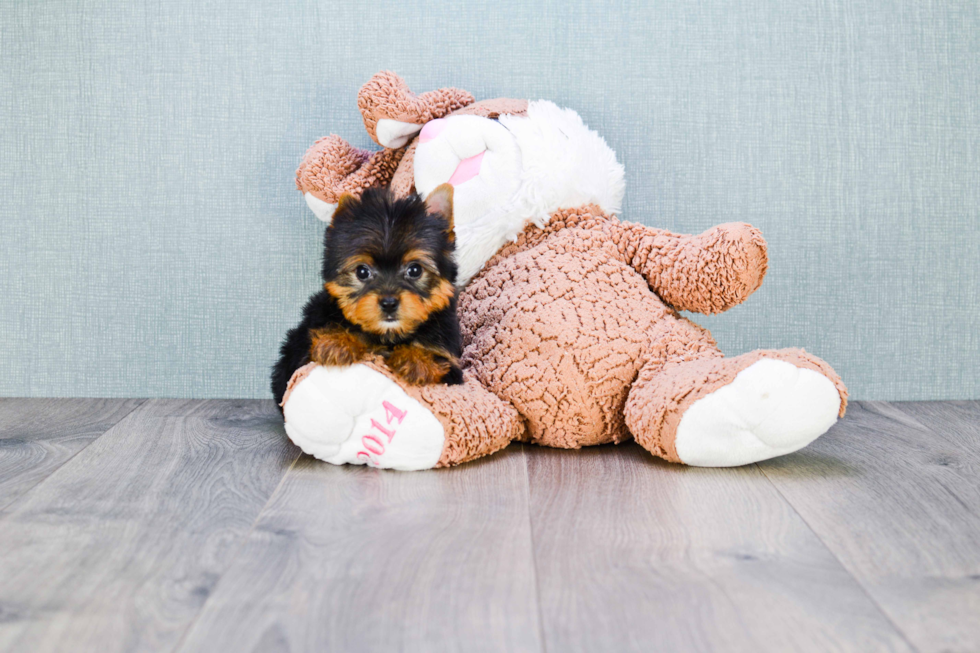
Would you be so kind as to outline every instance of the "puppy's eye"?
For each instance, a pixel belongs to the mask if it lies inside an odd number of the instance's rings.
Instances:
[[[412,279],[417,279],[422,276],[423,269],[421,265],[417,263],[411,263],[408,267],[406,271],[407,276]]]
[[[367,281],[371,276],[371,269],[367,265],[358,265],[355,271],[356,278],[361,281]]]

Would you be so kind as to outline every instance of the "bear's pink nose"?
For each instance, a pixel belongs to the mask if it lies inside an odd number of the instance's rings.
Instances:
[[[446,126],[446,119],[435,119],[425,124],[420,133],[419,138],[420,143],[424,143],[437,137]]]
[[[475,177],[479,174],[484,156],[486,151],[472,157],[462,160],[458,165],[448,183],[455,187]]]

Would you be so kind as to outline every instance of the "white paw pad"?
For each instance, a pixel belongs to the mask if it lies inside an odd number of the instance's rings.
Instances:
[[[834,384],[819,372],[797,367],[788,362],[771,359],[762,359],[738,373],[732,382],[693,403],[684,414],[677,429],[675,444],[678,457],[686,464],[694,466],[723,467],[743,465],[790,453],[806,446],[829,429],[836,421],[840,407],[841,398]]]
[[[408,395],[392,380],[363,364],[347,367],[316,367],[292,389],[284,409],[286,432],[290,439],[305,452],[321,460],[334,464],[364,464],[385,469],[408,470],[428,469],[435,466],[441,455],[444,443],[444,428],[430,411]]]

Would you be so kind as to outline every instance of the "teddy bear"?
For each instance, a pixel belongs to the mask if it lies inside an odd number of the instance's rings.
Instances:
[[[683,235],[619,219],[625,170],[602,137],[587,127],[577,113],[544,100],[493,99],[477,101],[466,91],[448,87],[416,96],[394,72],[382,71],[361,87],[357,102],[368,134],[383,150],[356,149],[335,134],[319,140],[306,152],[295,179],[314,215],[327,222],[343,194],[359,195],[367,187],[388,185],[395,195],[426,194],[447,181],[454,187],[453,212],[456,238],[458,310],[463,336],[464,384],[412,386],[395,377],[380,358],[343,368],[308,364],[294,372],[282,402],[286,434],[306,453],[333,464],[365,464],[385,469],[416,470],[454,465],[494,453],[514,441],[568,449],[632,439],[659,459],[695,466],[739,466],[794,452],[823,434],[845,413],[848,390],[829,364],[802,349],[759,350],[733,357],[724,356],[709,332],[678,312],[716,314],[745,301],[760,285],[767,270],[767,245],[758,229],[743,223],[722,224],[697,235]]]

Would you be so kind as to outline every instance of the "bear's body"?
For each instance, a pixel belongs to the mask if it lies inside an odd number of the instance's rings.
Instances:
[[[467,287],[459,299],[464,342],[464,363],[491,392],[511,402],[525,419],[528,441],[553,447],[570,448],[622,441],[629,437],[623,415],[628,393],[641,367],[664,338],[682,342],[678,335],[682,331],[685,351],[705,351],[715,346],[707,332],[671,311],[649,287],[644,277],[625,260],[618,221],[605,216],[597,207],[588,207],[584,212],[554,217],[545,229],[530,227],[514,245],[506,246]]]
[[[296,179],[314,213],[326,220],[341,193],[388,181],[396,193],[427,192],[447,181],[454,184],[457,258],[461,274],[459,303],[466,382],[459,386],[411,387],[399,382],[378,360],[345,368],[304,367],[295,374],[283,402],[287,434],[306,451],[332,463],[362,463],[397,469],[417,469],[455,464],[486,455],[517,439],[565,449],[633,439],[655,455],[674,462],[708,466],[740,465],[795,451],[825,432],[845,410],[847,389],[827,363],[799,349],[761,350],[726,359],[708,331],[678,314],[681,310],[716,314],[742,302],[760,286],[767,269],[766,243],[757,229],[742,223],[723,224],[691,237],[617,219],[623,188],[623,169],[606,143],[573,112],[542,101],[491,100],[475,103],[469,95],[451,88],[415,97],[398,77],[388,72],[378,74],[361,91],[360,105],[369,134],[388,149],[373,153],[354,149],[333,135],[310,148]]]

